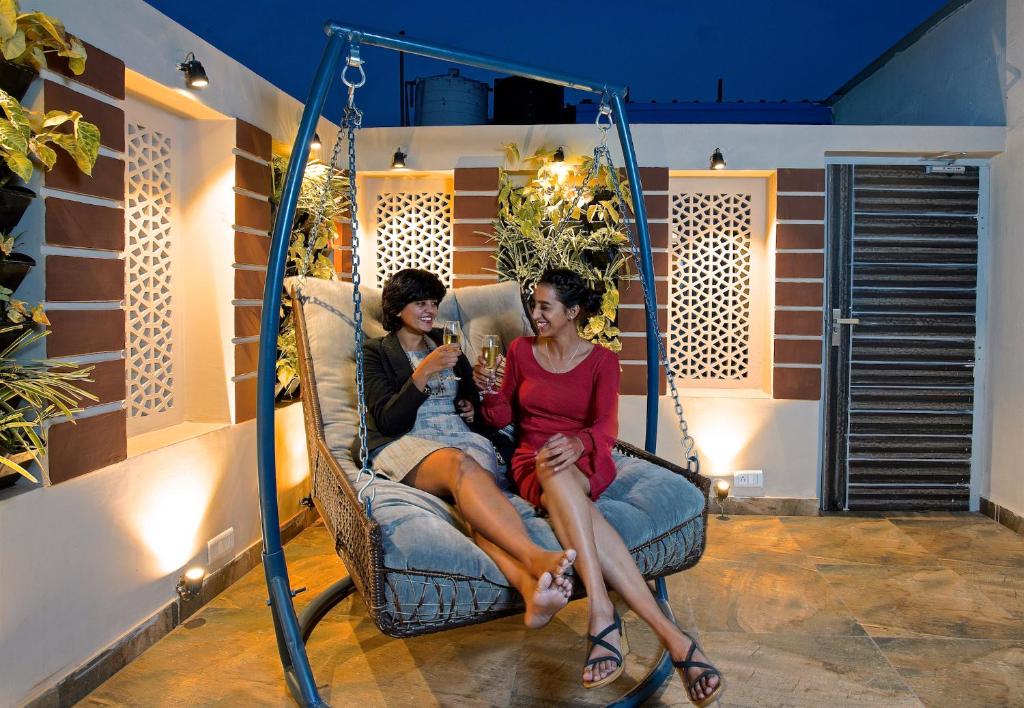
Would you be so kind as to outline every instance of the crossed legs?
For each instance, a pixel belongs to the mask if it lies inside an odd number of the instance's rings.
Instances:
[[[590,604],[589,633],[595,634],[613,622],[614,608],[606,590],[609,586],[616,591],[633,611],[650,626],[676,662],[685,659],[692,643],[662,612],[618,532],[608,523],[589,497],[589,481],[575,465],[556,473],[544,465],[537,465],[536,474],[543,491],[541,502],[550,515],[553,527],[562,545],[577,549],[576,570],[587,590]],[[597,681],[614,672],[615,662],[607,661],[584,668],[584,681]],[[693,690],[693,697],[699,699],[711,694],[720,678],[710,674],[702,679]],[[621,640],[617,631],[606,637],[613,645]],[[700,670],[694,669],[687,672],[690,682],[700,674]],[[590,657],[606,655],[606,651],[597,646]],[[699,650],[693,658],[699,661],[708,661]]]
[[[556,612],[566,605],[571,594],[571,581],[564,576],[577,555],[570,545],[565,551],[546,551],[531,540],[519,514],[497,486],[492,475],[467,454],[455,448],[445,448],[430,454],[403,479],[404,483],[440,497],[451,497],[472,531],[474,538],[483,551],[488,554],[522,596],[526,605],[525,623],[532,628],[544,626]]]

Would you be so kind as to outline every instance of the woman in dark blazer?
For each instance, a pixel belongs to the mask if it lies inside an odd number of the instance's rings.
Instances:
[[[519,515],[501,489],[508,486],[497,462],[492,442],[480,432],[487,432],[478,411],[480,395],[473,381],[473,369],[457,344],[443,345],[441,331],[434,328],[439,303],[446,291],[441,281],[430,272],[408,268],[393,275],[383,287],[383,324],[389,334],[364,344],[369,462],[375,472],[440,497],[453,499],[479,545],[525,598],[527,627],[543,627],[568,601],[572,586],[565,574],[575,558],[575,551],[547,551],[532,542]]]

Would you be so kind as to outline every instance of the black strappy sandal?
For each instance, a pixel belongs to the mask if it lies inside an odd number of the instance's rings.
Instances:
[[[695,638],[687,632],[682,632],[691,642],[691,647],[684,660],[672,663],[676,667],[689,699],[698,708],[703,708],[719,699],[725,687],[724,678],[718,669],[707,663],[691,660],[696,651],[703,651]],[[719,677],[718,684],[709,695],[701,699],[695,699],[694,690],[702,679],[711,675]],[[687,680],[686,671],[693,668],[705,669],[692,681]]]
[[[614,621],[595,636],[588,633],[588,639],[590,643],[588,650],[588,656],[595,646],[600,646],[610,651],[611,655],[601,656],[588,660],[584,663],[584,668],[598,664],[605,661],[616,661],[616,668],[612,673],[597,681],[590,682],[584,681],[582,685],[586,689],[598,688],[611,683],[621,676],[624,670],[624,662],[623,655],[629,652],[623,624],[619,615],[615,612]],[[618,631],[620,635],[620,641],[621,651],[603,639],[612,631]]]

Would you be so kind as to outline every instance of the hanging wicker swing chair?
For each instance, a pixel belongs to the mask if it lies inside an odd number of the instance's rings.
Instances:
[[[615,120],[635,205],[636,236],[629,232],[647,308],[648,366],[655,372],[648,379],[646,448],[653,450],[657,430],[658,368],[665,364],[678,413],[682,412],[656,321],[650,245],[637,168],[624,111],[623,89],[397,37],[328,23],[328,42],[299,127],[273,233],[262,315],[257,411],[257,436],[265,571],[279,650],[290,691],[302,706],[324,706],[312,676],[304,645],[319,621],[342,600],[357,591],[379,631],[393,637],[410,637],[493,620],[523,611],[522,601],[491,560],[470,540],[456,511],[438,497],[374,475],[351,457],[352,444],[365,446],[366,419],[363,380],[362,344],[366,336],[382,336],[380,292],[360,285],[355,141],[362,115],[355,103],[355,91],[366,81],[358,46],[375,45],[590,90],[603,95],[604,136]],[[274,453],[274,361],[284,262],[309,143],[338,63],[347,48],[347,58],[341,81],[348,87],[348,104],[331,161],[331,169],[339,169],[340,146],[347,145],[353,244],[353,282],[292,278],[286,283],[293,302],[305,427],[312,477],[312,498],[349,573],[316,598],[296,618],[280,536]],[[684,419],[679,417],[687,467],[683,468],[620,440],[614,449],[617,477],[596,504],[621,535],[665,613],[671,617],[664,577],[697,564],[705,548],[709,480],[701,475]],[[485,334],[498,334],[506,347],[514,338],[533,333],[516,282],[453,289],[440,305],[438,317],[461,322],[467,355],[473,360]],[[673,672],[667,653],[663,651],[646,677],[611,706],[637,705],[655,692]],[[550,549],[560,548],[550,527],[525,500],[509,495],[535,543]],[[593,161],[617,173],[603,138]]]

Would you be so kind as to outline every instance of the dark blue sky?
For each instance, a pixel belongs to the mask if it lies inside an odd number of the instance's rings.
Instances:
[[[183,2],[179,0],[148,0],[150,4],[297,98],[304,100],[326,39],[321,29],[326,18],[394,33],[404,29],[410,37],[625,84],[636,101],[714,100],[718,76],[724,79],[725,99],[822,100],[943,5],[946,0],[659,0],[507,2],[452,0],[441,2],[374,0],[359,3],[321,0],[255,0],[224,2]],[[398,125],[398,54],[369,47],[364,52],[368,82],[359,94],[368,125]],[[448,65],[416,57],[407,57],[406,79],[444,73]],[[336,121],[342,104],[339,90],[328,105],[327,117]],[[491,75],[465,68],[463,75],[490,81]],[[217,77],[211,76],[211,90],[216,90]]]

